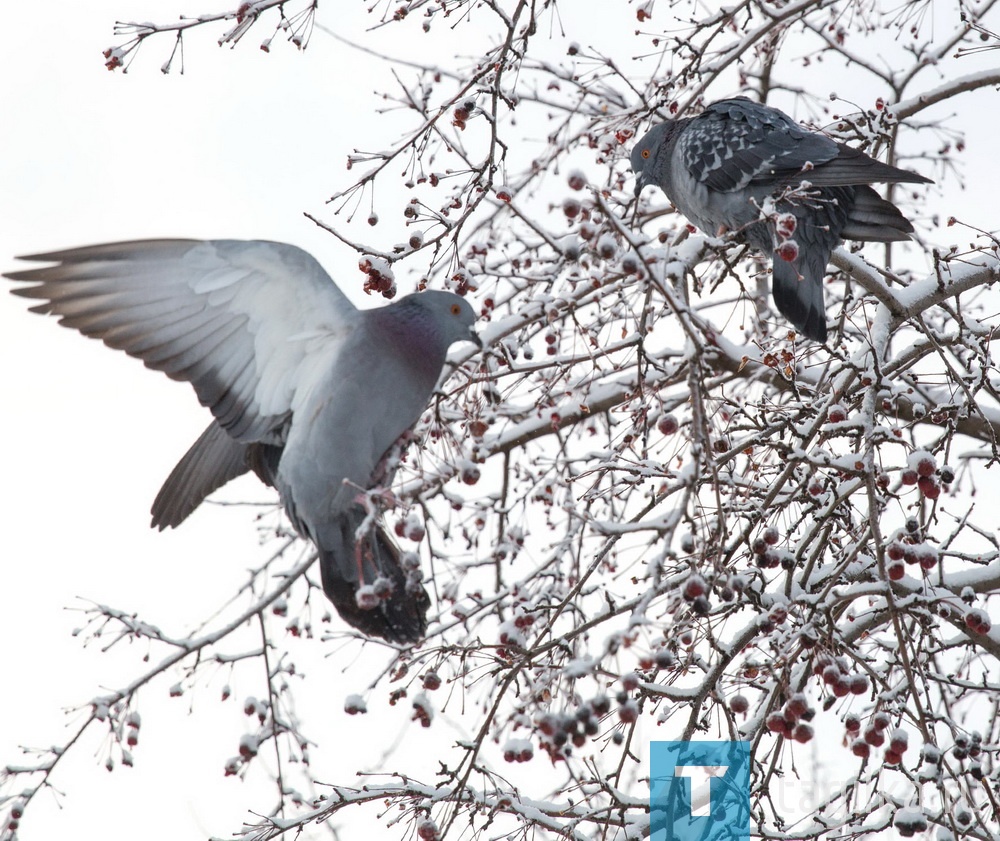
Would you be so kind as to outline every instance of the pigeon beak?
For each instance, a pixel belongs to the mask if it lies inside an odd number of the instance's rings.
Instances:
[[[642,172],[636,174],[634,193],[635,197],[637,200],[645,184]]]
[[[477,332],[474,327],[470,327],[468,340],[473,343],[481,350],[483,349],[483,343],[481,338]]]

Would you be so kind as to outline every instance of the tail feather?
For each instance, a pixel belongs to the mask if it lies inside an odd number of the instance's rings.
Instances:
[[[355,541],[355,534],[365,519],[365,511],[359,507],[354,507],[337,519],[336,527],[324,535],[323,545],[319,545],[321,576],[324,591],[344,620],[368,636],[379,637],[395,643],[411,643],[421,640],[426,630],[426,614],[431,602],[418,577],[403,568],[400,552],[380,525],[373,526],[363,537]],[[371,607],[359,606],[357,595],[360,586],[373,584],[378,578],[387,579],[390,589],[388,594]]]
[[[247,458],[248,446],[232,439],[219,424],[214,420],[189,449],[170,473],[156,497],[151,508],[152,526],[161,530],[178,526],[213,492],[250,469]]]
[[[825,342],[827,338],[827,329],[824,299],[823,279],[829,254],[824,251],[821,255],[816,250],[802,253],[799,259],[789,263],[776,254],[772,254],[772,297],[779,311],[805,336],[815,341]]]
[[[860,241],[889,242],[907,240],[914,229],[912,225],[895,205],[880,196],[871,187],[859,186],[855,188],[854,201],[848,212],[847,222],[840,233],[842,238]]]

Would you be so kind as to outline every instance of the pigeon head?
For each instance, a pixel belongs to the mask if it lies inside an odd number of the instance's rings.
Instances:
[[[482,349],[482,341],[475,330],[476,314],[467,300],[453,293],[435,290],[428,290],[408,297],[414,304],[419,306],[430,316],[436,332],[443,342],[446,348],[457,342],[470,341]]]
[[[659,157],[664,154],[669,154],[669,142],[677,127],[677,121],[669,120],[655,126],[646,133],[632,149],[630,157],[631,167],[636,176],[635,195],[638,196],[644,186],[655,182],[654,172],[661,171],[667,164],[666,160],[658,163]]]
[[[377,332],[391,341],[399,353],[408,358],[413,365],[424,369],[429,379],[436,380],[440,373],[448,349],[452,344],[467,340],[482,348],[482,343],[474,328],[476,314],[468,302],[454,293],[435,290],[429,290],[408,295],[388,306],[366,311]]]

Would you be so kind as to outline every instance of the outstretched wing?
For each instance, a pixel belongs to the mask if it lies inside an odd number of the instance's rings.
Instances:
[[[145,361],[146,366],[193,385],[199,399],[231,437],[241,442],[274,441],[277,431],[335,361],[339,347],[358,322],[359,313],[312,256],[292,245],[261,241],[151,240],[106,244],[21,258],[57,265],[8,273],[5,277],[30,284],[12,291],[23,297],[42,300],[31,311],[57,315],[60,323]]]
[[[678,140],[682,162],[696,180],[712,190],[725,193],[743,189],[752,184],[766,185],[787,183],[791,176],[799,175],[799,180],[810,179],[810,170],[837,158],[839,145],[827,137],[805,130],[782,112],[741,97],[714,103],[689,124]]]

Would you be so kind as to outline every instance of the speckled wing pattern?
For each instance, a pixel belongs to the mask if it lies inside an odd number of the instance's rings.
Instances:
[[[715,103],[685,127],[677,141],[683,164],[698,182],[715,191],[725,193],[741,190],[752,184],[776,186],[793,181],[796,175],[801,174],[800,180],[809,180],[810,168],[829,162],[838,156],[838,145],[828,138],[805,130],[784,114],[746,99],[738,98]]]

